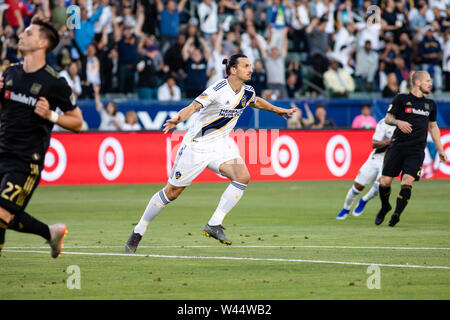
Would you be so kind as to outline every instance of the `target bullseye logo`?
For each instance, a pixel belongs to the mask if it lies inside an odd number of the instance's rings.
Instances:
[[[441,137],[441,141],[444,151],[447,155],[447,158],[450,159],[450,134],[446,134]],[[440,171],[447,175],[450,175],[450,165],[448,165],[445,163],[440,163],[439,168]],[[439,156],[437,153],[436,156],[436,160],[434,161],[441,161],[439,160]],[[449,162],[448,160],[447,163]]]
[[[119,141],[113,137],[109,137],[104,139],[100,146],[98,154],[98,161],[100,170],[104,178],[110,181],[115,180],[121,173],[123,169],[124,163],[124,155],[122,147]]]
[[[49,147],[46,153],[44,161],[44,167],[41,174],[42,179],[49,182],[54,181],[58,179],[62,176],[65,171],[67,164],[67,156],[66,151],[62,143],[58,140],[54,138],[51,138]]]
[[[286,178],[292,175],[296,170],[298,166],[299,162],[299,152],[298,147],[294,139],[288,136],[279,136],[274,142],[271,149],[271,163],[274,170],[280,177]]]
[[[350,145],[348,141],[344,136],[340,135],[335,135],[328,141],[326,149],[326,161],[329,171],[335,176],[340,177],[346,174],[350,166],[351,162],[351,149]]]

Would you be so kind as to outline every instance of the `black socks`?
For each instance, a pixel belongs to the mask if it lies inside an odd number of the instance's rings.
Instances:
[[[397,201],[395,211],[395,213],[401,214],[405,208],[411,196],[411,194],[412,186],[408,185],[401,185],[401,189],[397,197]]]
[[[26,212],[22,212],[22,213],[15,215],[13,220],[8,228],[19,232],[28,233],[34,234],[42,236],[45,240],[50,240],[50,233],[48,225],[47,225],[33,217]]]
[[[390,210],[389,198],[391,191],[391,186],[385,187],[381,185],[379,187],[379,194],[382,205],[382,209],[386,210]]]

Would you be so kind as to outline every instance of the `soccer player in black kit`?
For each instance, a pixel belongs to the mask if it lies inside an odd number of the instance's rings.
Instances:
[[[56,47],[59,41],[58,32],[48,23],[38,19],[33,19],[30,25],[19,36],[18,47],[22,54],[24,59],[23,63],[12,65],[0,76],[0,251],[4,243],[6,229],[39,235],[46,239],[50,246],[52,258],[59,257],[62,248],[62,241],[67,229],[64,224],[47,225],[28,214],[25,209],[40,179],[40,173],[43,168],[44,158],[49,145],[51,131],[55,123],[69,130],[76,132],[81,130],[83,120],[81,110],[74,104],[71,89],[63,78],[59,78],[57,73],[46,63],[46,54]],[[59,107],[64,113],[59,115],[54,110]]]
[[[384,158],[382,174],[380,181],[379,193],[382,206],[375,219],[375,224],[379,225],[383,222],[386,215],[391,209],[389,200],[392,180],[401,173],[401,189],[397,197],[396,208],[390,219],[389,226],[393,227],[399,222],[401,214],[405,208],[411,196],[412,185],[415,180],[419,180],[423,163],[428,129],[439,154],[440,161],[447,162],[447,157],[440,140],[440,132],[436,120],[436,105],[434,101],[424,96],[431,92],[432,81],[427,71],[415,71],[411,78],[411,92],[407,94],[398,94],[393,100],[388,109],[385,119],[386,123],[397,127],[393,134],[391,141]]]

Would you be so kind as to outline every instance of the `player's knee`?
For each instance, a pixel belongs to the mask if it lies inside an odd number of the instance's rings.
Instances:
[[[164,189],[164,193],[168,199],[169,201],[173,201],[178,198],[178,197],[182,192],[184,189],[184,187],[178,187],[170,186],[166,186]]]
[[[354,186],[358,191],[362,191],[365,187],[365,186],[360,184],[356,182],[355,181]]]
[[[404,174],[406,175],[403,175],[401,182],[401,186],[402,185],[412,186],[414,181],[415,181],[415,177],[412,176],[408,174]]]
[[[249,184],[250,180],[250,175],[248,172],[244,174],[242,174],[236,179],[234,179],[235,181],[245,185]]]
[[[380,186],[383,187],[389,187],[391,185],[392,179],[391,177],[382,176],[380,179]]]
[[[8,224],[13,220],[14,216],[14,215],[10,213],[10,212],[2,207],[0,207],[0,219],[1,219]]]

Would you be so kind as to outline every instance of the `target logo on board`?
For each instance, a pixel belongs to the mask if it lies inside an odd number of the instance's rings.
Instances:
[[[100,146],[98,154],[98,161],[100,170],[104,178],[110,181],[115,180],[121,173],[123,169],[124,163],[124,155],[122,147],[119,141],[113,137],[109,137],[104,139]]]
[[[450,134],[446,134],[441,137],[441,141],[444,151],[446,154],[448,159],[450,159]],[[440,163],[439,166],[439,170],[445,174],[448,175],[450,175],[450,165],[448,165],[446,164],[450,161],[447,161],[447,163]],[[434,160],[438,162],[440,161],[439,156],[439,154],[436,154],[436,160]]]
[[[277,138],[274,142],[271,149],[271,163],[274,170],[280,177],[286,178],[292,175],[296,170],[298,166],[299,162],[299,150],[297,145],[294,139],[288,136],[283,135]]]
[[[65,171],[67,164],[67,156],[66,151],[62,143],[58,140],[54,138],[51,138],[49,147],[46,153],[44,161],[44,167],[41,174],[42,179],[49,182],[54,181],[58,179],[62,176]]]
[[[348,141],[344,136],[340,135],[334,135],[328,142],[326,148],[326,161],[329,171],[335,176],[340,177],[346,174],[350,166],[351,162],[351,149],[350,145]]]

